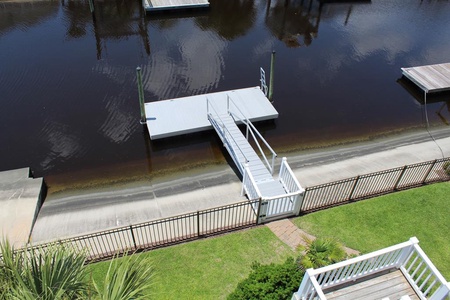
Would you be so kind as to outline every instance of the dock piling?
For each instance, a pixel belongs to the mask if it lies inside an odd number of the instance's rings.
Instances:
[[[94,5],[93,0],[88,0],[90,8],[90,12],[93,13],[94,13]]]
[[[274,77],[274,73],[275,55],[275,51],[272,51],[271,59],[270,76],[269,87],[268,98],[270,102],[273,102],[273,93]]]
[[[142,124],[146,124],[145,104],[144,101],[144,92],[142,82],[141,68],[139,67],[136,68],[137,76],[138,90],[139,96],[140,108],[141,116],[140,123]]]

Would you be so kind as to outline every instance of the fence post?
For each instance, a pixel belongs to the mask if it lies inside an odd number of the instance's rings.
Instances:
[[[351,191],[347,200],[350,201],[351,201],[351,200],[353,196],[353,194],[356,188],[358,181],[359,183],[360,176],[359,174],[356,178],[356,179]]]
[[[197,209],[197,236],[200,237],[200,213]]]
[[[256,224],[260,224],[260,216],[262,203],[262,199],[261,196],[258,200],[257,218],[256,223]]]
[[[394,186],[393,190],[397,190],[398,185],[400,182],[405,172],[406,171],[408,166],[406,165],[405,165],[402,170],[402,171],[397,180]]]
[[[428,177],[435,165],[437,161],[437,159],[435,159],[431,165],[429,169],[424,177],[423,182],[422,180],[422,185],[425,184]]]
[[[137,250],[137,247],[135,238],[132,225],[129,226],[133,242],[134,246],[134,250]]]
[[[300,215],[301,209],[303,202],[304,196],[306,191],[304,191],[304,192],[296,196],[295,204],[294,208],[294,212],[296,216]]]

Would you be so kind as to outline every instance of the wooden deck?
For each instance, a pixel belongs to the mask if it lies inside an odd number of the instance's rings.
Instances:
[[[212,129],[213,128],[207,117],[207,98],[217,109],[219,114],[223,113],[227,111],[227,98],[229,95],[251,122],[274,119],[278,117],[278,113],[266,97],[259,87],[248,88],[194,96],[146,103],[145,108],[147,121],[147,125],[151,139],[153,140]]]
[[[209,2],[206,0],[143,0],[143,4],[146,11],[151,11],[174,10],[179,9],[198,8],[202,8],[209,7]]]
[[[365,280],[357,281],[349,286],[347,286],[328,292],[324,290],[325,295],[328,300],[344,300],[351,299],[356,300],[360,299],[369,300],[376,300],[385,299],[396,300],[400,299],[404,296],[408,296],[412,300],[416,300],[420,299],[406,279],[401,271],[397,270],[386,274],[376,276]]]
[[[407,68],[401,68],[403,75],[409,79],[417,85],[423,90],[427,93],[438,92],[450,90],[450,63],[446,63],[442,64],[438,64]]]

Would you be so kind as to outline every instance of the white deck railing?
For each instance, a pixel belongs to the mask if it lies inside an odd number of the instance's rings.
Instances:
[[[248,166],[248,164],[245,164],[244,167],[243,182],[241,195],[244,195],[244,191],[247,195],[249,200],[260,199],[261,197],[261,193],[254,179]]]
[[[292,297],[293,300],[305,299],[316,299],[327,300],[323,291],[327,288],[356,280],[389,269],[396,268],[400,270],[416,292],[420,299],[441,300],[446,299],[450,292],[450,283],[448,283],[425,254],[418,244],[417,238],[413,237],[409,241],[332,265],[317,269],[308,269],[305,274],[298,291]]]

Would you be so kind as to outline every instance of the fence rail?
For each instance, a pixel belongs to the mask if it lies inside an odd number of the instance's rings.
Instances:
[[[427,162],[419,163],[354,177],[329,183],[306,188],[303,203],[301,209],[301,213],[306,213],[350,202],[364,199],[427,184],[437,182],[448,181],[450,177],[443,167],[450,161],[450,157]]]
[[[258,217],[260,209],[268,204],[260,198],[224,206],[199,211],[162,219],[128,226],[58,241],[58,243],[70,244],[79,250],[88,249],[88,261],[95,261],[105,259],[128,252],[149,250],[174,244],[256,225],[263,221]],[[450,158],[444,158],[373,173],[306,188],[303,194],[303,200],[300,210],[294,209],[294,215],[306,213],[379,195],[431,183],[450,180],[450,176],[445,171],[443,167],[450,163]],[[33,248],[44,248],[53,243],[37,245]],[[287,217],[283,213],[280,218]]]

